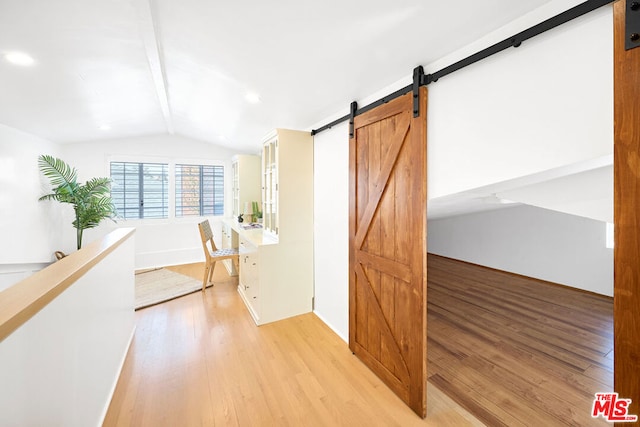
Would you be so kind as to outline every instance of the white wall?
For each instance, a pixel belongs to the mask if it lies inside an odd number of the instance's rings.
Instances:
[[[348,217],[349,213],[348,202],[348,145],[345,140],[348,136],[348,124],[341,124],[332,132],[318,134],[314,138],[314,278],[315,285],[314,312],[346,341],[348,340],[348,319],[348,312],[344,305],[348,298]]]
[[[131,237],[117,248],[55,299],[0,343],[0,426],[101,426],[109,404],[134,330],[134,282],[133,267],[134,237]]]
[[[40,154],[58,154],[59,146],[53,143],[10,127],[0,124],[0,237],[0,290],[22,279],[45,266],[54,260],[53,252],[60,248],[62,217],[59,208],[44,202],[38,202],[38,198],[45,194],[44,182],[37,165],[37,159]]]
[[[429,141],[429,197],[438,197],[610,154],[613,149],[613,68],[612,14],[611,7],[603,7],[595,12],[523,43],[521,47],[508,50],[446,77],[429,87],[428,137]]]
[[[225,167],[225,211],[226,215],[231,215],[231,157],[238,152],[181,136],[159,135],[153,136],[66,144],[62,146],[62,158],[78,169],[79,179],[83,181],[96,176],[109,176],[109,160],[126,161],[198,162],[222,161]],[[136,227],[136,259],[135,264],[137,269],[204,261],[204,257],[196,224],[201,221],[202,217],[170,218],[166,219],[132,220],[118,220],[117,224],[107,221],[97,228],[86,231],[84,239],[87,243],[103,235],[117,227]],[[74,228],[69,228],[65,233],[67,248],[73,248],[75,243]],[[218,219],[209,216],[217,241],[221,245]],[[71,221],[71,210],[68,214]]]
[[[530,206],[524,205],[515,207],[428,221],[428,242],[429,252],[486,266],[606,295],[613,296],[613,249],[606,248],[606,223],[586,218]]]
[[[613,137],[612,7],[606,6],[594,12],[525,42],[517,49],[510,49],[439,80],[429,86],[428,117],[428,198],[435,198],[585,160],[611,154]],[[348,133],[345,126],[337,126],[315,136],[316,154],[315,168],[320,171],[332,171],[315,182],[317,220],[328,213],[324,206],[334,206],[332,225],[316,231],[316,236],[323,235],[316,244],[316,296],[335,298],[330,305],[316,302],[316,312],[343,338],[348,336],[348,276],[341,272],[348,261],[343,250],[328,252],[331,242],[341,245],[348,227],[348,212],[336,202],[348,200],[348,184],[343,180],[347,173],[337,169],[348,164]],[[434,72],[452,63],[574,6],[578,2],[556,0],[434,64],[425,65],[426,72]],[[362,106],[410,83],[411,70],[407,70],[408,77],[358,102]],[[316,124],[316,128],[349,112],[346,104],[345,109]],[[324,153],[324,144],[344,149],[333,149],[331,156]],[[318,272],[323,269],[336,270],[332,273]]]

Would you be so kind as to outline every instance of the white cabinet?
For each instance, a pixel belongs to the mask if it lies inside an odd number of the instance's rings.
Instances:
[[[238,234],[240,251],[240,277],[238,290],[256,323],[260,325],[312,311],[313,293],[313,139],[309,132],[278,129],[265,140],[263,154],[262,173],[263,218],[265,229],[246,229],[234,219],[226,220],[225,224]]]
[[[255,319],[259,316],[260,310],[259,303],[260,305],[259,292],[260,287],[259,272],[259,256],[258,247],[245,238],[240,238],[240,257],[239,261],[240,267],[240,275],[239,282],[240,292],[243,296],[252,315]]]
[[[307,132],[284,129],[277,129],[268,135],[263,144],[262,167],[262,195],[264,222],[265,230],[278,236],[279,241],[302,240],[312,242],[313,238],[313,137]]]
[[[239,236],[240,264],[240,273],[238,290],[257,326],[312,311],[313,287],[313,260],[306,252],[307,245],[302,242],[281,243],[273,236],[261,230],[246,230],[236,221],[230,219],[226,221]]]
[[[251,213],[251,206],[252,202],[260,203],[261,199],[261,161],[260,157],[253,155],[237,155],[232,158],[232,217],[237,218],[239,214]],[[247,217],[248,222],[255,219]]]

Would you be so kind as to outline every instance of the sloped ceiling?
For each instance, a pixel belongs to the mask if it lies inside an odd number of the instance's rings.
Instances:
[[[263,136],[275,127],[306,129],[338,111],[344,111],[352,100],[359,100],[411,74],[413,67],[433,62],[537,8],[550,0],[513,1],[503,0],[444,2],[417,0],[377,0],[323,1],[293,0],[228,2],[216,0],[0,0],[0,123],[61,144],[155,134],[177,134],[244,152],[258,151]],[[610,165],[600,164],[593,170],[567,171],[554,176],[530,177],[429,201],[429,218],[434,218],[513,206],[505,201],[519,202],[607,221],[611,218],[612,176]],[[6,54],[17,51],[28,53],[35,59],[33,66],[19,67],[6,61]],[[257,104],[245,98],[249,93],[259,96]]]
[[[153,134],[174,133],[244,151],[257,150],[262,136],[275,127],[306,129],[331,114],[408,75],[415,66],[430,63],[548,2],[544,0],[521,2],[494,0],[453,2],[414,0],[291,1],[145,0],[0,0],[0,122],[55,142],[62,143]],[[8,63],[2,55],[14,51],[26,52],[36,60],[33,66],[21,68]],[[245,97],[249,93],[259,94],[260,102],[251,104]]]
[[[518,206],[523,204],[606,222],[613,223],[613,156],[611,155],[542,172],[440,198],[430,199],[428,206],[428,216],[430,220]]]

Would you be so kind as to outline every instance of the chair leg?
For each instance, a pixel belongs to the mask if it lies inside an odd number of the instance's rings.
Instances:
[[[209,263],[206,263],[205,268],[203,282],[202,291],[205,291],[207,280],[210,274],[210,267]]]
[[[211,282],[213,286],[213,276],[213,275],[216,263],[216,261],[213,261],[209,272],[209,282]]]

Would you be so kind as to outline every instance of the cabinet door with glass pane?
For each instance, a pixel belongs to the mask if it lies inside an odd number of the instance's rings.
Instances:
[[[232,196],[233,200],[232,207],[232,215],[235,219],[241,212],[239,196],[239,165],[237,160],[232,163]]]
[[[278,142],[277,138],[273,138],[265,143],[263,147],[262,166],[263,173],[262,182],[263,220],[263,225],[265,230],[274,234],[278,235],[278,152]]]

